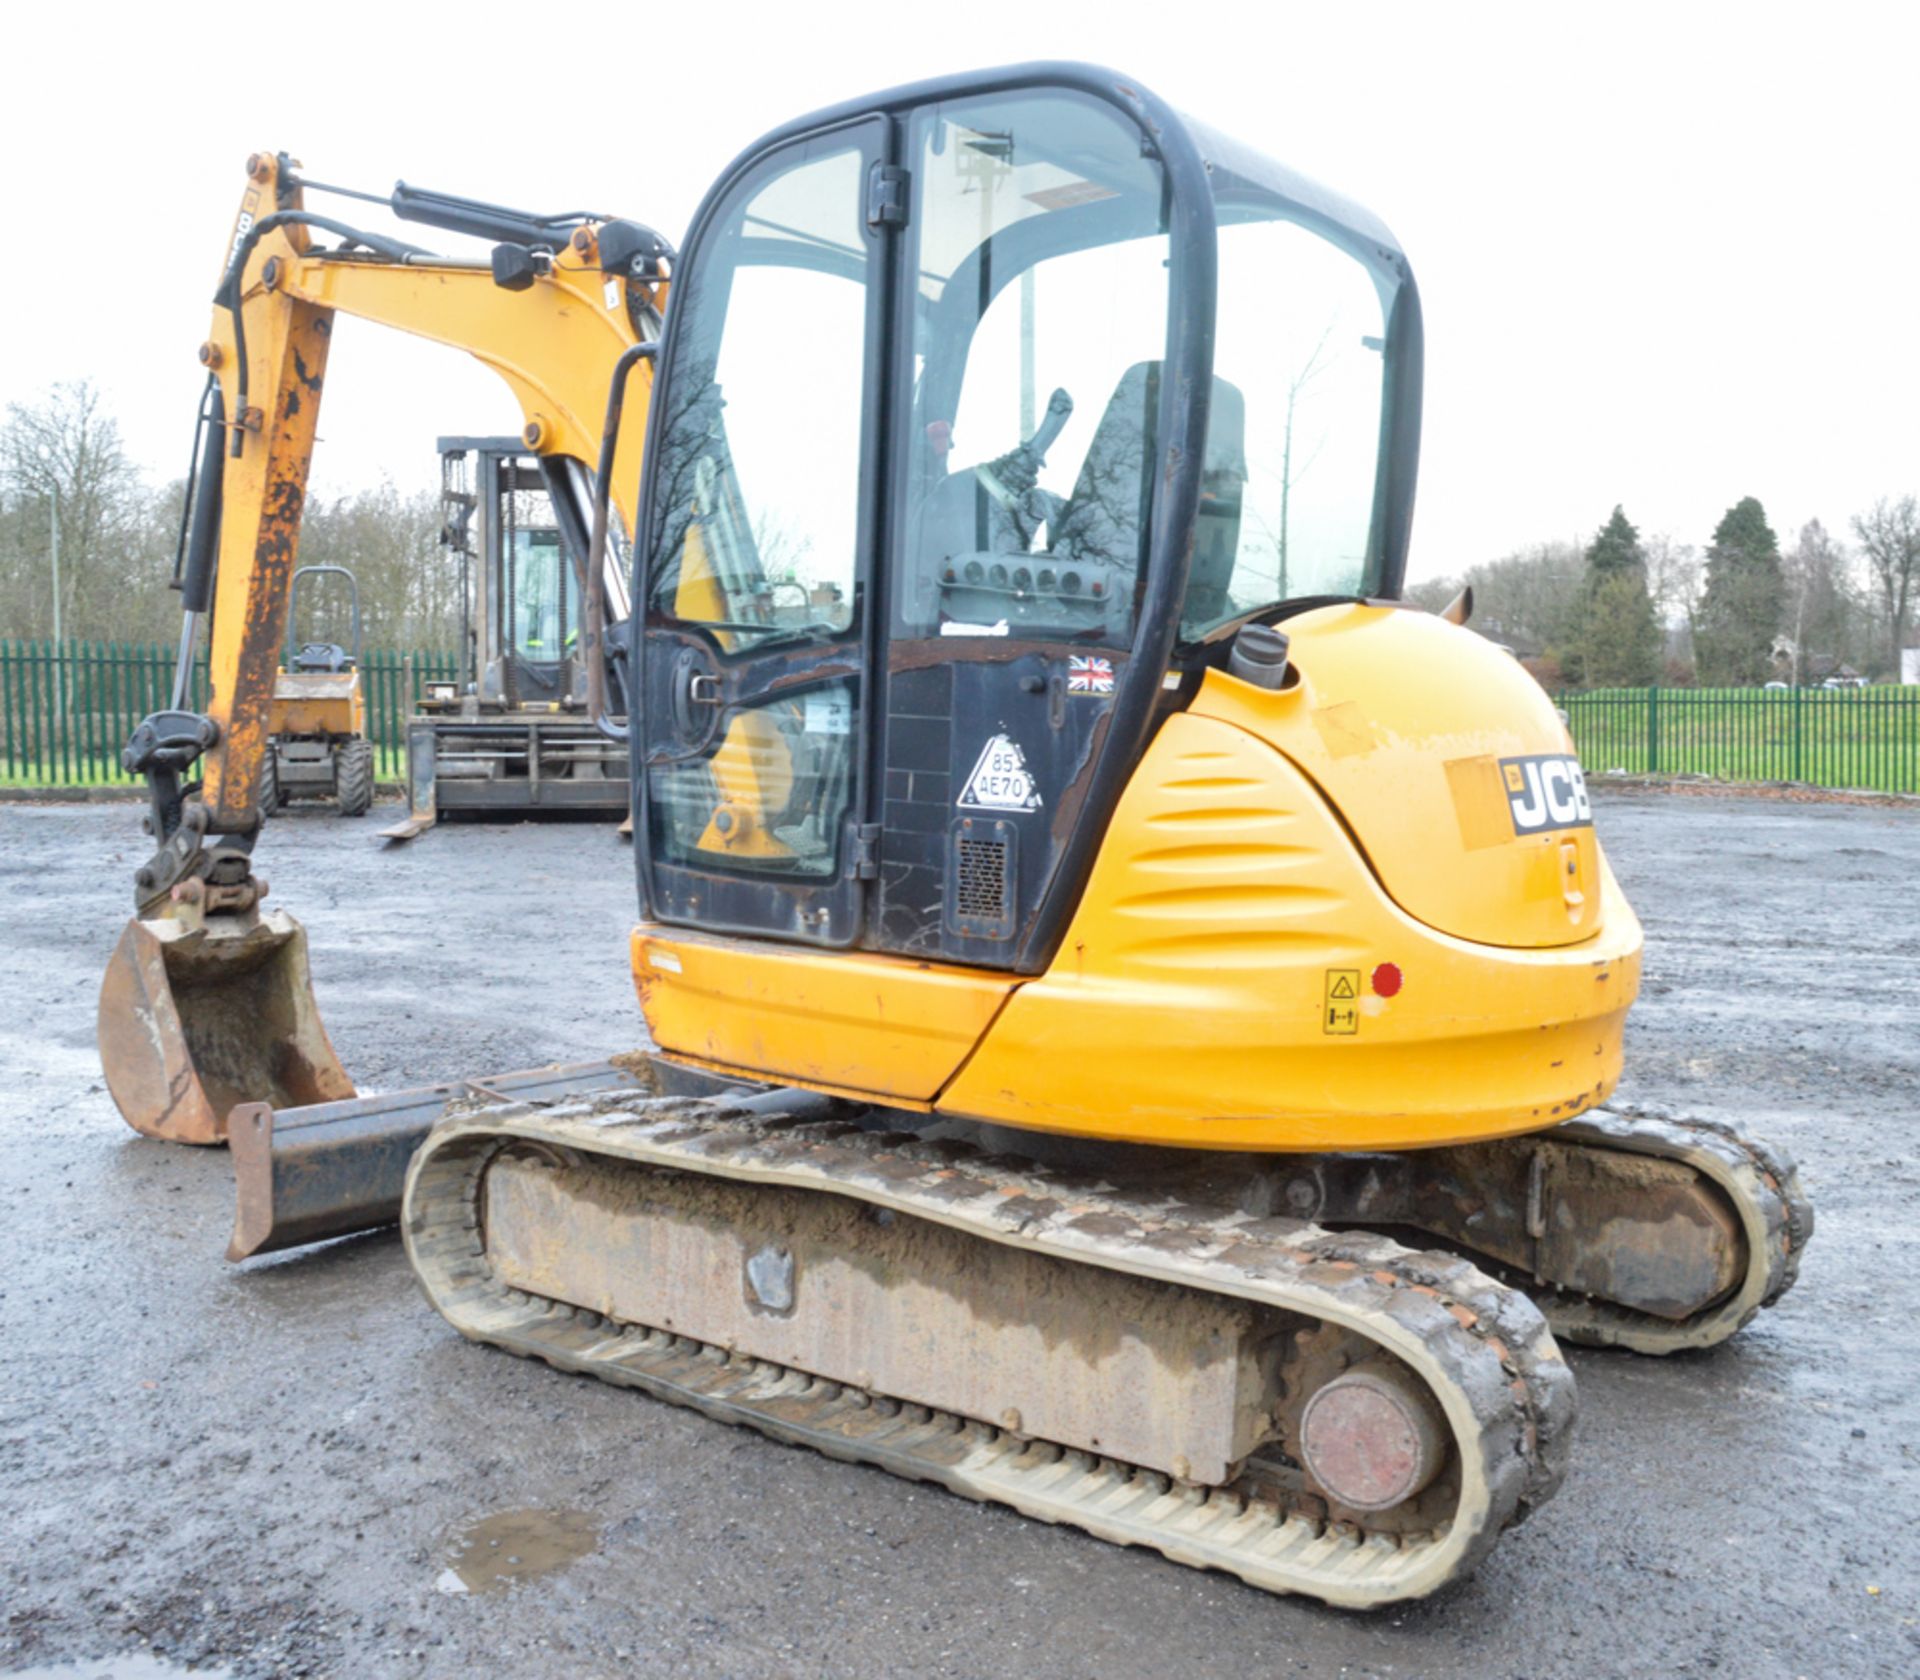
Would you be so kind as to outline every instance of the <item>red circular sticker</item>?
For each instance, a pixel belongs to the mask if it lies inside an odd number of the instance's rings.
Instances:
[[[1375,994],[1383,998],[1391,998],[1401,990],[1403,982],[1402,970],[1393,962],[1383,962],[1374,968],[1371,975],[1371,987]]]

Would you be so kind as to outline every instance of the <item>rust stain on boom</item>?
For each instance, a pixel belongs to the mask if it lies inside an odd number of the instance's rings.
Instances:
[[[208,758],[205,796],[214,833],[244,832],[257,809],[258,772],[266,751],[269,716],[286,633],[289,598],[331,333],[331,310],[297,300],[276,316],[264,351],[271,364],[255,386],[277,391],[276,407],[262,435],[251,440],[241,460],[228,465],[228,476],[257,477],[251,489],[229,483],[215,621],[213,667],[217,677],[209,712],[220,726],[224,748]],[[232,673],[226,686],[217,679],[225,671]],[[242,510],[255,510],[251,526]]]

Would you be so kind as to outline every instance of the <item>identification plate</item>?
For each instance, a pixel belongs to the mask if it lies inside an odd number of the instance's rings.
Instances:
[[[1038,809],[1043,802],[1018,745],[1003,733],[994,736],[986,743],[957,803],[960,808],[1018,811]]]

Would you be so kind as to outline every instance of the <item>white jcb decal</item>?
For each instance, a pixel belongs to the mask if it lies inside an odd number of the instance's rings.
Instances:
[[[1500,760],[1500,768],[1516,835],[1528,835],[1553,829],[1592,826],[1592,814],[1583,774],[1577,759],[1569,755],[1533,755]]]
[[[255,221],[254,211],[259,199],[258,189],[248,191],[243,199],[242,206],[236,222],[229,254],[229,264],[237,257]]]
[[[1028,770],[1020,747],[1003,733],[994,736],[986,743],[957,803],[962,808],[1015,811],[1039,809],[1043,801]]]

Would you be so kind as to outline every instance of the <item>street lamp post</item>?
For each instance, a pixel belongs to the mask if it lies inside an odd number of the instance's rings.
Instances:
[[[53,597],[53,632],[56,645],[61,642],[62,634],[60,577],[59,568],[59,494],[57,481],[50,479],[50,545]]]
[[[66,711],[66,679],[63,640],[59,562],[59,485],[53,469],[52,451],[42,444],[40,454],[48,470],[47,482],[50,496],[50,555],[53,593],[52,612],[56,706],[57,716],[64,722]]]

